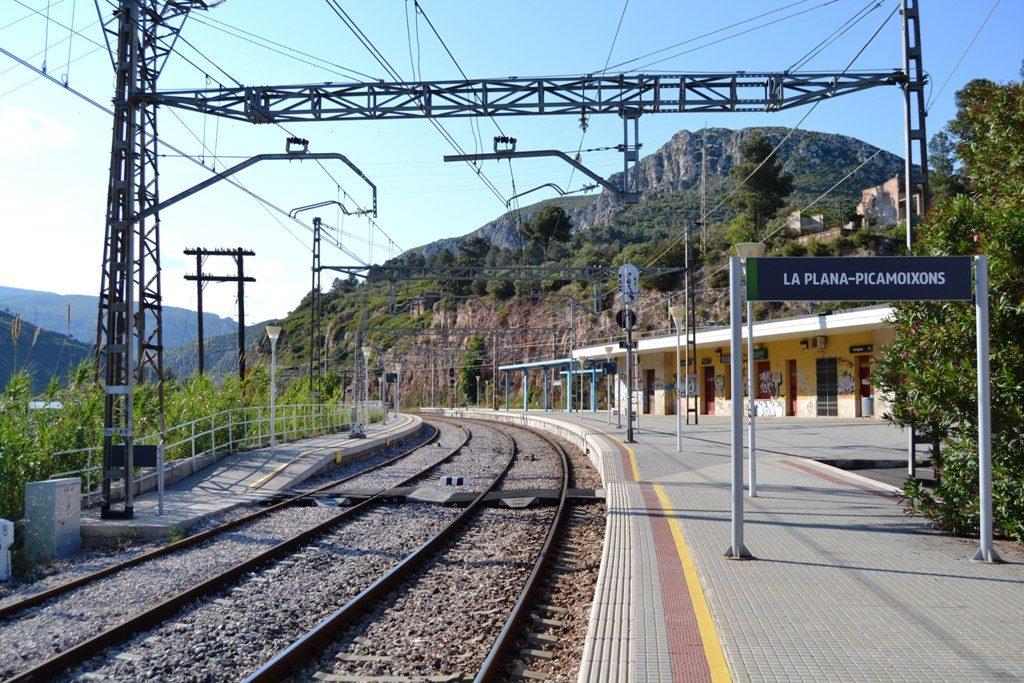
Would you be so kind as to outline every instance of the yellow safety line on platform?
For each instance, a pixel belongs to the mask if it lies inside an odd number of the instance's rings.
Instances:
[[[729,670],[694,563],[680,526],[662,485],[655,483],[653,487],[658,496],[669,524],[683,569],[687,587],[691,600],[712,681],[731,681]]]
[[[678,520],[661,484],[652,483],[669,524],[683,571],[712,681],[725,683],[732,681],[724,654],[693,559]],[[635,479],[639,483],[638,460],[634,451],[629,445],[608,432],[595,427],[590,427],[623,448],[629,455]]]
[[[269,473],[252,483],[248,485],[248,488],[261,488],[267,482],[277,476],[286,469],[308,454],[339,446],[345,442],[341,441],[311,449],[300,453],[287,463],[279,466]]]

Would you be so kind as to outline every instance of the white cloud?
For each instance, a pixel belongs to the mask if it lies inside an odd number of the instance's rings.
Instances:
[[[24,107],[7,106],[0,109],[0,129],[5,133],[0,139],[0,148],[6,153],[20,154],[37,152],[42,149],[53,149],[67,146],[75,142],[77,135],[73,130],[56,119]]]

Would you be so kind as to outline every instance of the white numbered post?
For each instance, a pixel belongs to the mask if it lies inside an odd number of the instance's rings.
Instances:
[[[11,575],[11,555],[10,548],[14,542],[14,522],[0,518],[0,581],[5,581],[10,579]]]

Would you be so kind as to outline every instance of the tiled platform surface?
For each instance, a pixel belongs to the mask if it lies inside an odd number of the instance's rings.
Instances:
[[[111,542],[124,538],[143,539],[162,538],[194,525],[203,519],[241,504],[265,498],[304,481],[331,463],[339,452],[343,460],[412,434],[423,422],[418,416],[400,415],[397,421],[393,419],[386,424],[374,424],[368,427],[366,439],[352,439],[345,433],[318,436],[276,446],[273,450],[267,448],[230,454],[209,467],[166,487],[164,494],[164,515],[158,515],[158,497],[156,491],[137,496],[134,501],[134,518],[130,520],[99,520],[97,507],[83,510],[82,527],[83,539],[96,542]]]
[[[609,427],[603,414],[528,413],[531,424],[588,435],[591,459],[604,470],[609,510],[605,549],[580,680],[620,681],[725,679],[777,681],[1024,680],[1024,554],[1001,545],[1006,565],[970,563],[974,543],[932,532],[924,519],[906,514],[889,491],[836,470],[810,466],[795,456],[832,452],[881,453],[902,443],[902,434],[879,423],[810,420],[805,430],[782,420],[759,422],[759,442],[769,449],[793,455],[762,452],[758,459],[758,498],[746,498],[746,545],[757,560],[736,562],[722,557],[730,536],[728,423],[713,419],[688,429],[682,454],[675,451],[675,418],[644,417],[630,457],[601,432],[623,439],[624,434]],[[723,667],[715,668],[715,649],[720,647]],[[522,419],[522,412],[500,413],[506,419]],[[701,602],[705,602],[708,625],[701,621]],[[678,529],[674,545],[665,540]]]

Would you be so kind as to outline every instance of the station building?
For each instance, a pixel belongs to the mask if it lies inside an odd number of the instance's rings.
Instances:
[[[872,365],[882,348],[893,339],[890,306],[874,306],[823,314],[754,322],[756,395],[755,404],[759,417],[802,417],[879,418],[887,409],[885,398],[872,384]],[[688,389],[696,397],[700,415],[731,415],[729,327],[698,329],[696,336],[696,358],[689,361]],[[639,414],[670,415],[676,414],[676,334],[640,338],[637,347],[637,385],[634,395],[634,408]],[[625,368],[625,348],[602,345],[576,349],[573,354],[574,361],[598,363],[610,357],[618,362],[621,373]],[[618,375],[615,396],[627,396],[624,375]],[[744,384],[746,380],[746,324],[744,328]],[[681,352],[680,370],[685,363],[685,345]]]

